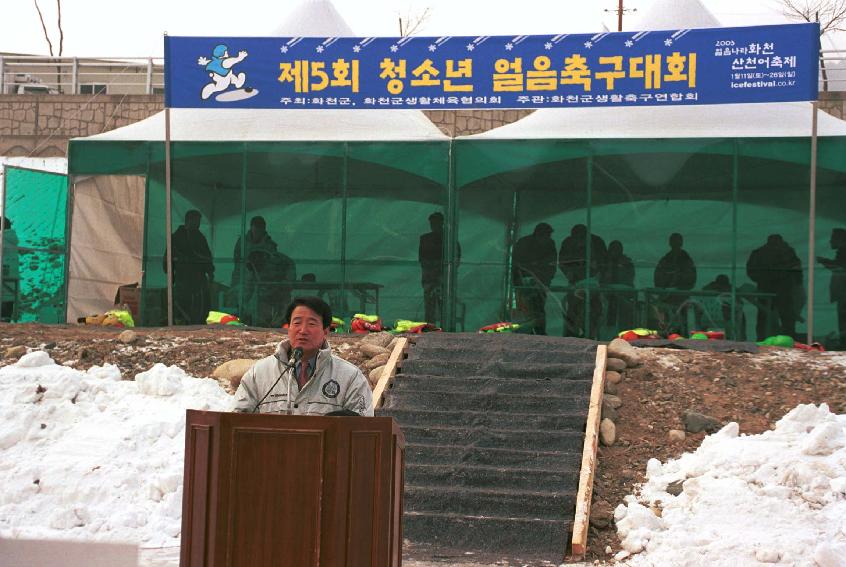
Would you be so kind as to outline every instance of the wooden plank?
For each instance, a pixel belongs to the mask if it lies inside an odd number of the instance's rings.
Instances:
[[[586,428],[573,528],[572,545],[572,553],[575,558],[582,558],[586,552],[593,483],[597,463],[596,456],[599,437],[599,432],[607,359],[607,346],[601,344],[597,349],[596,360]]]
[[[373,391],[372,397],[374,410],[381,407],[383,403],[383,396],[385,391],[389,386],[393,380],[396,374],[397,368],[402,356],[408,345],[408,338],[400,337],[396,344],[377,384]]]

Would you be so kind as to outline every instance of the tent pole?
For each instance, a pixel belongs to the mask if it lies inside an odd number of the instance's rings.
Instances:
[[[5,225],[4,218],[5,220],[7,214],[6,205],[6,178],[5,165],[0,164],[0,173],[2,173],[2,183],[0,183],[0,212],[2,212],[2,217],[0,217],[0,298],[2,298],[2,285],[5,274],[3,272],[3,255],[4,247]]]
[[[67,319],[69,304],[69,287],[70,265],[70,253],[72,241],[72,234],[73,212],[75,192],[75,184],[77,176],[67,175],[67,182],[66,217],[64,252],[64,281],[63,286],[64,290],[64,319],[61,323],[68,323]]]
[[[733,144],[732,171],[732,249],[731,272],[731,299],[730,303],[731,307],[731,323],[732,335],[728,338],[731,340],[740,340],[738,330],[737,305],[737,283],[738,279],[737,270],[738,207],[739,191],[739,154],[738,139],[734,139]],[[744,327],[743,332],[747,331]]]
[[[233,276],[232,281],[235,281],[235,274],[237,271],[238,291],[238,314],[244,319],[247,312],[247,307],[245,303],[246,269],[246,244],[248,236],[248,231],[252,229],[247,223],[247,182],[248,152],[247,143],[242,144],[242,161],[241,184],[240,188],[241,192],[241,219],[238,243],[239,243],[239,262],[233,266]],[[250,324],[255,325],[253,314],[254,310],[250,312]]]
[[[340,290],[342,298],[346,298],[347,278],[347,244],[348,222],[347,224],[349,194],[348,187],[349,150],[349,143],[344,141],[343,150],[342,188],[341,205],[341,256],[340,260],[341,264],[341,286]],[[381,317],[381,313],[374,314]]]
[[[814,290],[815,280],[814,276],[815,250],[815,227],[816,205],[816,180],[817,158],[818,112],[818,103],[815,99],[812,103],[812,125],[811,148],[810,175],[809,231],[808,256],[808,279],[807,340],[807,344],[812,344],[814,335]]]
[[[591,338],[592,333],[598,337],[598,329],[591,329],[592,319],[591,314],[592,312],[590,287],[593,285],[591,281],[592,247],[592,238],[593,234],[592,219],[593,193],[593,154],[587,155],[587,209],[586,213],[587,231],[587,236],[585,244],[586,248],[585,252],[586,262],[584,278],[585,286],[585,301],[583,321],[584,325],[584,338]]]
[[[454,138],[449,139],[448,154],[447,203],[443,242],[446,254],[446,277],[444,281],[446,289],[442,291],[441,311],[439,323],[448,331],[452,332],[456,330],[455,308],[457,300],[457,295],[456,291],[458,262],[456,262],[456,256],[458,237],[457,225],[458,221],[457,214],[457,196],[455,188],[454,153]]]
[[[170,108],[166,107],[164,110],[165,114],[165,182],[166,222],[166,257],[167,301],[167,326],[173,326],[173,290],[172,267],[173,263],[172,254],[172,249],[171,228],[172,224],[171,211],[171,158],[170,137],[171,133],[170,128]]]

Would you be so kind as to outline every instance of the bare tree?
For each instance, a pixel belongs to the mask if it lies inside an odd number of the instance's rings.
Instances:
[[[61,0],[57,0],[57,25],[59,33],[59,48],[58,55],[61,57],[63,53],[63,41],[64,37],[62,25],[61,8]]]
[[[422,12],[413,12],[411,7],[409,7],[404,17],[398,14],[399,30],[400,37],[410,36],[421,30],[423,26],[430,16],[431,14],[431,8],[429,7],[424,8]]]
[[[54,55],[53,46],[48,33],[44,20],[43,15],[38,4],[38,0],[33,0],[36,9],[41,23],[44,36],[48,44],[50,57]]]
[[[54,50],[52,42],[44,20],[44,17],[37,0],[33,0],[36,9],[39,17],[45,39],[48,45],[50,57],[54,56]],[[64,36],[62,24],[61,7],[61,0],[56,0],[57,10],[57,25],[59,34],[58,49],[58,55],[60,58],[63,54],[63,46]],[[57,74],[56,76],[57,88],[61,90],[62,79],[61,74],[61,66],[58,66],[56,70]]]
[[[844,31],[843,23],[846,18],[846,0],[782,0],[783,14],[790,19],[802,20],[808,22],[818,22],[820,26],[820,37],[831,31]],[[827,71],[825,67],[825,60],[821,56],[820,63],[824,91],[828,91]]]

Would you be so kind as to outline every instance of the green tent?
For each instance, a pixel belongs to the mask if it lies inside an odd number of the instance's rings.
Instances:
[[[828,241],[833,228],[846,226],[846,123],[820,111],[816,179],[816,213],[810,216],[812,104],[805,103],[776,104],[539,110],[520,121],[482,134],[456,139],[454,152],[458,239],[463,249],[456,288],[458,310],[467,309],[469,327],[505,318],[520,321],[538,314],[520,304],[522,283],[512,279],[514,243],[542,222],[552,225],[556,251],[575,225],[585,225],[591,234],[601,237],[605,247],[617,239],[635,267],[632,286],[609,281],[588,254],[603,255],[585,239],[574,239],[581,247],[583,275],[567,278],[559,268],[548,287],[545,309],[547,332],[587,335],[606,339],[625,329],[644,326],[661,331],[691,332],[697,327],[725,330],[730,337],[753,339],[759,331],[778,332],[787,299],[750,279],[746,268],[750,253],[778,233],[800,258],[802,267],[788,270],[770,262],[764,280],[799,275],[791,297],[796,334],[803,336],[811,308],[815,319],[814,338],[835,343],[837,331],[835,308],[828,295],[831,272],[816,264],[812,307],[807,306],[811,243],[817,255],[834,257]],[[656,284],[655,273],[660,259],[669,251],[668,238],[673,232],[683,235],[683,248],[695,263],[695,282],[690,289],[673,290]],[[810,219],[815,223],[813,241],[809,241]],[[628,305],[620,318],[620,302]],[[767,316],[759,324],[759,312]]]
[[[396,319],[419,319],[423,316],[418,255],[418,236],[428,231],[428,215],[448,209],[449,139],[418,111],[197,110],[171,110],[171,199],[172,231],[181,225],[188,210],[200,211],[202,231],[213,255],[214,274],[209,307],[234,312],[252,324],[281,325],[279,309],[291,294],[322,294],[344,318],[358,312],[377,313],[388,323]],[[138,282],[142,290],[141,323],[166,323],[166,176],[164,112],[142,121],[104,134],[70,141],[69,172],[73,177],[74,207],[71,242],[85,249],[70,268],[69,317],[110,305],[118,285]],[[260,263],[251,261],[248,241],[236,252],[237,244],[257,216],[263,217],[276,249]],[[196,323],[175,304],[176,322]],[[120,233],[120,247],[108,242]],[[127,201],[117,205],[118,193]],[[271,269],[282,262],[285,270]]]

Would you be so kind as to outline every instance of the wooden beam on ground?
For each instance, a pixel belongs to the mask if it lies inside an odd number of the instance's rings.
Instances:
[[[378,382],[373,391],[372,397],[374,410],[381,407],[383,403],[383,396],[385,391],[391,384],[396,374],[397,369],[400,362],[408,345],[408,338],[400,336],[393,350]]]
[[[572,545],[572,555],[577,558],[583,558],[586,552],[593,483],[597,462],[596,458],[599,435],[607,358],[607,346],[599,345],[597,351],[585,436],[573,528]]]

